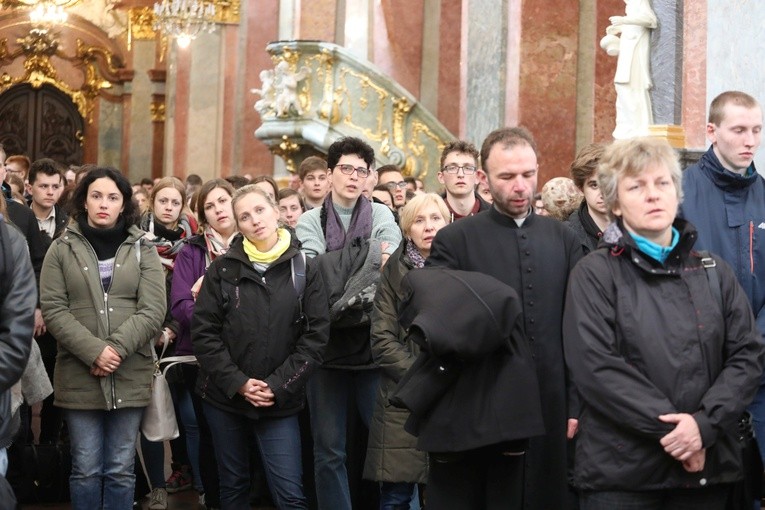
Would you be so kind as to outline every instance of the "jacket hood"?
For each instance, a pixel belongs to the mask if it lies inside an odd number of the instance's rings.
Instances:
[[[760,177],[755,168],[753,162],[750,166],[752,172],[747,172],[748,175],[739,175],[724,168],[715,154],[713,147],[711,147],[701,158],[698,164],[701,171],[720,188],[727,191],[749,187],[757,181]]]

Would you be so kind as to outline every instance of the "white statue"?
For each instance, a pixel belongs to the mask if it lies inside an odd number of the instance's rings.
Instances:
[[[274,71],[274,87],[276,92],[275,96],[274,105],[277,117],[283,117],[288,115],[292,108],[299,117],[303,112],[298,100],[297,89],[299,82],[305,78],[309,73],[309,69],[304,66],[296,73],[289,71],[289,64],[285,61],[281,61],[277,65]]]
[[[600,42],[600,46],[611,56],[618,56],[614,81],[617,94],[616,105],[616,126],[613,134],[614,140],[648,135],[648,126],[653,123],[652,111],[649,90],[652,85],[650,73],[650,29],[657,28],[657,18],[651,7],[649,0],[626,0],[625,16],[610,16],[611,25],[606,29],[606,35]]]
[[[256,110],[261,116],[273,108],[275,96],[275,93],[273,85],[274,79],[274,70],[262,70],[259,75],[261,82],[261,89],[252,88],[251,92],[261,95],[261,99],[256,102],[254,106]]]

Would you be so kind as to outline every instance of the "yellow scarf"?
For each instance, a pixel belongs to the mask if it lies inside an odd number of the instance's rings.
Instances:
[[[243,240],[243,248],[250,261],[254,263],[267,265],[272,263],[280,257],[289,247],[291,243],[291,236],[289,231],[283,228],[277,228],[277,242],[268,252],[260,252],[245,236]]]

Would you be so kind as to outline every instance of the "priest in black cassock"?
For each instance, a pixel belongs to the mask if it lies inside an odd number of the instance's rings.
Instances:
[[[490,133],[482,145],[480,179],[487,184],[494,199],[494,205],[490,210],[454,223],[440,230],[435,238],[427,264],[485,273],[511,286],[522,298],[525,333],[531,345],[536,363],[546,435],[530,439],[524,458],[522,501],[524,510],[568,509],[567,458],[567,437],[575,435],[577,411],[576,395],[567,378],[562,345],[562,320],[567,281],[571,270],[583,254],[582,247],[575,235],[566,225],[550,218],[536,215],[533,210],[533,197],[536,191],[538,170],[536,145],[530,133],[523,128],[503,128]],[[454,310],[444,313],[459,313]]]

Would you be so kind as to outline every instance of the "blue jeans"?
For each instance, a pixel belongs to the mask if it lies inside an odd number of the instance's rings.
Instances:
[[[111,510],[131,510],[133,501],[135,480],[134,465],[136,440],[144,408],[124,408],[110,411],[98,410],[65,410],[65,415],[68,425],[72,462],[70,485],[72,508],[86,510],[98,509]]]
[[[727,484],[698,489],[673,489],[637,492],[619,491],[582,491],[580,498],[580,510],[724,510],[730,488]]]
[[[379,370],[349,370],[318,368],[307,383],[307,395],[311,418],[311,426],[314,443],[314,456],[315,478],[318,506],[322,510],[351,510],[351,504],[346,465],[346,435],[348,403],[350,398],[354,401],[363,422],[368,428],[373,412],[379,380]]]
[[[178,420],[182,423],[184,430],[188,457],[191,465],[193,478],[193,486],[200,493],[204,492],[203,486],[200,475],[199,451],[200,437],[199,428],[191,394],[185,385],[181,384],[172,384],[170,387]]]
[[[380,510],[420,510],[418,487],[416,483],[400,482],[382,482],[380,494]]]
[[[301,444],[297,415],[281,418],[268,418],[254,420],[241,415],[221,410],[205,402],[204,411],[209,426],[212,432],[220,481],[220,503],[223,510],[237,510],[249,508],[250,470],[250,446],[254,441],[260,450],[267,479],[274,501],[279,509],[308,509],[303,491],[302,476]]]

